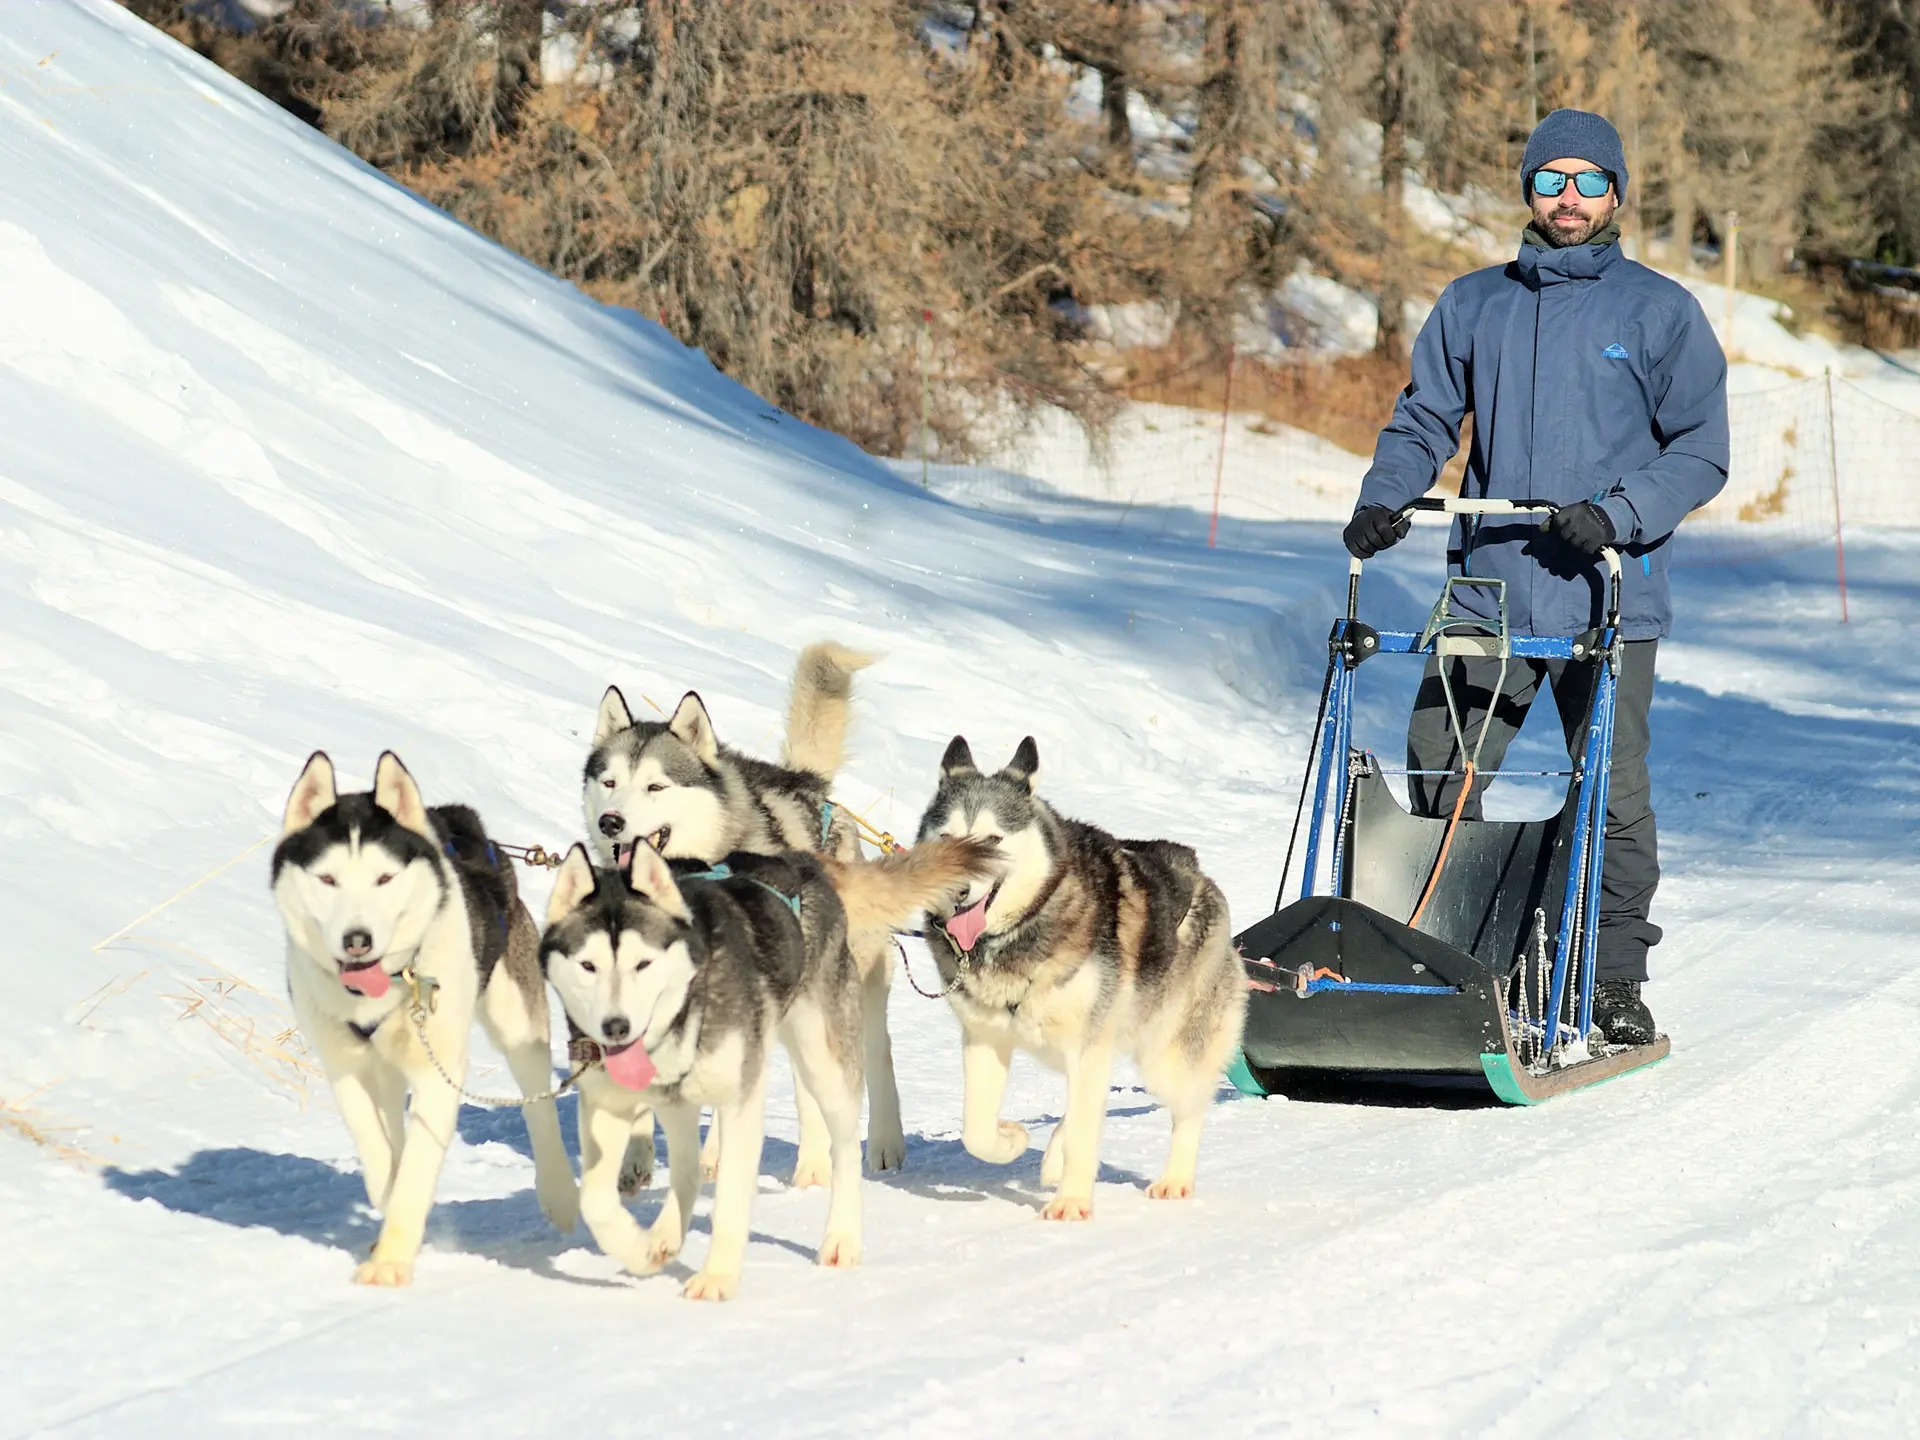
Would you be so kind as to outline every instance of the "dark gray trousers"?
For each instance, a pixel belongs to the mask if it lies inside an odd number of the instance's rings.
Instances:
[[[1649,717],[1658,640],[1628,641],[1616,691],[1616,710],[1603,857],[1596,978],[1647,980],[1647,950],[1661,939],[1662,930],[1647,919],[1659,879],[1657,840],[1647,761],[1650,740]],[[1480,820],[1486,772],[1498,769],[1543,682],[1551,688],[1570,756],[1577,760],[1585,747],[1594,666],[1586,662],[1514,659],[1509,662],[1504,691],[1496,704],[1479,757],[1474,788],[1463,810],[1463,818]],[[1409,792],[1414,814],[1450,816],[1461,785],[1463,763],[1450,722],[1436,657],[1430,657],[1408,726],[1408,766],[1414,770],[1453,770],[1449,776],[1409,776]],[[1458,656],[1449,661],[1449,677],[1471,755],[1498,676],[1499,660]]]

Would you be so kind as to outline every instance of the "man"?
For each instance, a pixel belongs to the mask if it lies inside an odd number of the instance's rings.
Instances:
[[[1724,356],[1699,305],[1682,286],[1622,256],[1614,217],[1630,181],[1620,139],[1611,123],[1595,113],[1557,109],[1540,122],[1526,146],[1519,179],[1533,216],[1514,262],[1470,273],[1449,285],[1414,343],[1410,380],[1380,438],[1344,540],[1355,557],[1369,557],[1406,535],[1394,512],[1429,489],[1457,448],[1462,418],[1475,415],[1464,495],[1548,501],[1561,507],[1547,524],[1523,517],[1458,518],[1448,549],[1450,572],[1502,580],[1514,634],[1574,637],[1601,623],[1606,590],[1600,550],[1615,545],[1622,557],[1624,661],[1619,676],[1600,906],[1593,1022],[1612,1044],[1642,1044],[1655,1038],[1654,1020],[1641,995],[1649,949],[1662,934],[1647,918],[1659,877],[1647,758],[1655,652],[1672,621],[1667,574],[1673,532],[1687,514],[1720,492],[1730,462]],[[1594,671],[1592,664],[1514,660],[1488,729],[1476,770],[1495,771],[1543,682],[1551,688],[1571,755],[1580,752]],[[1430,659],[1408,726],[1409,769],[1462,771],[1436,659]],[[1470,748],[1493,699],[1497,660],[1455,659],[1449,672]],[[1452,815],[1462,777],[1410,776],[1410,797],[1418,814]],[[1492,619],[1492,598],[1474,586],[1458,599]],[[1478,820],[1483,782],[1477,779],[1461,814]]]

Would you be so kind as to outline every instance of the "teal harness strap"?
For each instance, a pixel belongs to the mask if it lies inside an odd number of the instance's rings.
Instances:
[[[823,849],[830,843],[832,818],[835,806],[830,800],[823,802],[821,809],[821,844]]]
[[[727,864],[721,863],[706,871],[677,878],[676,884],[698,881],[719,881],[738,878],[749,880],[772,894],[788,907],[797,919],[801,912],[800,897],[787,895],[758,877],[736,875]]]

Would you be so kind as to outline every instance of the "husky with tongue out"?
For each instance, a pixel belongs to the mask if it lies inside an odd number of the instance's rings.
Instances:
[[[819,1264],[834,1268],[857,1264],[861,1249],[859,1120],[863,1058],[861,990],[848,934],[903,925],[954,890],[987,880],[997,863],[991,844],[950,839],[870,861],[846,862],[803,854],[729,856],[723,865],[679,875],[648,845],[631,851],[631,874],[593,867],[583,846],[573,846],[555,881],[539,957],[574,1026],[601,1051],[601,1062],[581,1076],[582,1214],[601,1248],[635,1275],[652,1274],[680,1251],[700,1183],[699,1110],[713,1106],[719,1139],[711,1241],[703,1267],[684,1288],[689,1299],[727,1299],[737,1288],[762,1153],[767,1055],[776,1036],[783,1042],[828,1134],[831,1193]],[[619,1172],[638,1128],[649,1145],[655,1112],[667,1136],[670,1194],[650,1229],[642,1229],[622,1204]]]
[[[354,1274],[359,1284],[408,1284],[445,1153],[454,1133],[460,1098],[433,1062],[464,1083],[469,1034],[476,1013],[527,1096],[552,1088],[548,996],[538,964],[538,932],[518,893],[510,861],[492,848],[478,815],[464,805],[426,807],[411,775],[391,751],[380,756],[373,792],[339,795],[330,758],[315,751],[292,790],[272,863],[272,890],[286,926],[290,998],[304,1042],[318,1055],[360,1157],[369,1202],[384,1218],[371,1256]],[[559,1230],[571,1230],[578,1216],[578,1192],[551,1098],[524,1107],[541,1207]],[[408,971],[432,994],[426,1053],[410,1019]]]
[[[1153,1198],[1184,1198],[1192,1193],[1201,1128],[1224,1069],[1240,1041],[1247,999],[1224,897],[1188,847],[1165,841],[1130,841],[1060,815],[1033,793],[1039,761],[1034,739],[1025,738],[1006,767],[990,775],[978,770],[965,738],[955,736],[944,755],[939,788],[921,821],[920,840],[971,835],[995,843],[1009,864],[1004,876],[969,887],[930,915],[926,938],[963,1031],[963,1144],[982,1161],[1007,1164],[1028,1150],[1027,1131],[999,1117],[1012,1051],[1021,1048],[1067,1075],[1067,1105],[1043,1156],[1042,1182],[1057,1188],[1042,1212],[1047,1219],[1089,1219],[1114,1056],[1130,1056],[1146,1086],[1172,1113],[1172,1145],[1165,1171],[1147,1190]]]

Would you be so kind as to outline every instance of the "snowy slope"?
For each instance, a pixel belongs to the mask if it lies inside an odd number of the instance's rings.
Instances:
[[[1686,576],[1683,637],[1664,653],[1658,783],[1669,868],[1655,1005],[1678,1043],[1660,1070],[1536,1112],[1231,1101],[1213,1113],[1195,1204],[1147,1202],[1166,1122],[1123,1077],[1092,1226],[1039,1225],[1038,1151],[1002,1172],[960,1149],[957,1032],[943,1008],[897,985],[893,1023],[911,1153],[904,1176],[868,1185],[867,1263],[842,1276],[809,1265],[826,1202],[777,1183],[793,1152],[790,1092],[779,1083],[742,1300],[720,1309],[684,1305],[672,1278],[638,1282],[539,1218],[518,1120],[468,1108],[413,1290],[379,1295],[345,1283],[372,1232],[344,1130],[285,1027],[277,930],[258,849],[307,750],[324,745],[355,781],[390,744],[435,798],[473,801],[503,839],[556,845],[576,832],[582,735],[609,679],[664,705],[698,684],[728,739],[772,751],[794,650],[824,634],[887,652],[863,680],[843,799],[908,832],[948,735],[963,729],[986,756],[1038,736],[1046,791],[1071,814],[1194,842],[1244,922],[1267,906],[1311,713],[1321,636],[1345,575],[1332,526],[1228,518],[1215,551],[1190,511],[1139,531],[1116,506],[1051,497],[984,513],[949,503],[744,393],[645,321],[594,305],[456,225],[105,2],[10,6],[0,61],[0,893],[11,921],[0,968],[0,1177],[0,1434],[553,1433],[586,1425],[666,1433],[1565,1433],[1901,1433],[1914,1398],[1920,1201],[1916,795],[1920,665],[1896,649],[1920,616],[1920,553],[1896,540],[1855,547],[1855,626],[1836,631],[1820,565]],[[1411,616],[1439,563],[1425,531],[1368,585],[1387,618]],[[1008,1105],[1044,1141],[1064,1093],[1056,1078],[1018,1066]],[[1366,733],[1390,749],[1397,698],[1390,683],[1364,710]],[[240,860],[103,950],[94,945],[236,855]]]

